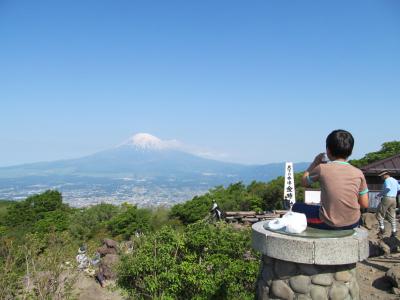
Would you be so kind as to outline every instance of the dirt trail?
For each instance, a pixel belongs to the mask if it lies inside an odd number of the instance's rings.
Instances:
[[[103,288],[97,283],[93,277],[90,277],[82,272],[78,275],[77,280],[73,287],[73,295],[79,300],[122,300],[127,299],[121,295],[118,291],[113,291],[107,287]]]
[[[393,255],[370,258],[363,262],[357,264],[358,281],[360,289],[360,293],[361,299],[371,300],[380,299],[390,300],[395,299],[400,299],[400,296],[392,294],[391,290],[392,286],[385,278],[385,272],[394,266],[400,266],[400,254],[398,253]]]
[[[400,268],[400,235],[399,231],[396,238],[391,238],[389,237],[391,230],[390,225],[385,220],[386,228],[386,233],[383,239],[378,237],[378,225],[374,215],[370,214],[369,217],[368,232],[368,236],[370,243],[370,257],[366,260],[357,264],[357,273],[360,290],[360,299],[372,300],[379,299],[385,300],[400,299],[400,296],[392,293],[392,285],[389,280],[385,277],[385,273],[391,268],[395,267]],[[386,249],[387,253],[383,253],[378,257],[376,253],[378,247],[382,253]],[[397,227],[400,228],[399,220]]]

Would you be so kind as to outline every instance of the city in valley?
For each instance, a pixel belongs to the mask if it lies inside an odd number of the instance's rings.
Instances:
[[[17,200],[22,200],[29,196],[41,193],[46,190],[51,189],[55,189],[61,192],[63,197],[63,201],[75,207],[82,207],[102,203],[108,203],[117,205],[125,202],[138,205],[142,207],[159,206],[169,206],[192,199],[194,196],[204,194],[211,186],[207,183],[197,183],[189,182],[177,184],[172,178],[170,181],[159,181],[152,179],[137,179],[127,178],[119,179],[97,178],[74,178],[61,178],[49,180],[46,184],[35,182],[35,179],[14,179],[13,182],[6,182],[0,180],[0,199]]]

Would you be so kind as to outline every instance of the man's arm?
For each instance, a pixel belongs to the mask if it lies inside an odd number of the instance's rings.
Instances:
[[[387,186],[386,182],[385,180],[383,186],[382,191],[377,194],[377,197],[381,197],[386,195],[390,190]]]
[[[314,159],[314,160],[307,169],[304,173],[302,177],[302,186],[305,187],[309,187],[313,183],[310,179],[310,175],[309,177],[311,171],[320,164],[321,164],[325,155],[325,153],[319,153]]]
[[[368,193],[364,193],[366,194],[359,195],[358,202],[359,203],[361,208],[368,208],[369,206],[369,200]]]
[[[308,178],[309,178],[309,173],[310,172],[306,171],[303,173],[302,180],[301,182],[303,187],[308,187],[310,186]]]

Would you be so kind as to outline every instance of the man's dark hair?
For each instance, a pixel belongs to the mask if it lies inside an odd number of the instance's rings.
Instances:
[[[338,158],[343,158],[347,159],[352,153],[353,148],[354,144],[354,139],[351,133],[345,130],[334,130],[327,136],[326,141],[326,146],[330,151],[331,155]]]

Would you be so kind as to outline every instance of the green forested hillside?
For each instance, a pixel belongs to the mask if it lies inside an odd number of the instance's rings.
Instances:
[[[33,299],[67,299],[71,296],[72,276],[64,276],[68,266],[73,266],[72,270],[76,270],[75,256],[79,245],[87,245],[89,255],[93,255],[103,238],[112,238],[118,242],[131,241],[134,246],[130,253],[122,253],[121,261],[118,268],[118,286],[134,299],[234,299],[252,299],[254,295],[254,284],[258,274],[259,259],[250,246],[251,239],[250,228],[237,229],[223,222],[213,222],[210,217],[210,209],[214,200],[223,211],[242,210],[264,211],[281,208],[282,202],[284,180],[282,176],[268,183],[260,182],[253,182],[247,186],[240,182],[225,187],[219,186],[200,196],[195,197],[191,200],[171,207],[143,208],[128,204],[117,206],[109,204],[101,204],[84,208],[74,208],[64,203],[60,192],[50,190],[18,202],[0,201],[0,268],[5,271],[0,273],[0,299],[28,298]],[[295,181],[297,192],[297,200],[302,200],[303,189],[300,185],[301,174],[295,174]],[[29,288],[23,283],[27,281],[31,283]]]
[[[204,220],[209,213],[212,199],[219,201],[228,209],[262,209],[264,196],[267,185],[255,182],[248,186],[238,183],[225,188],[219,187],[202,196],[187,202],[187,207],[193,207],[200,203],[200,209],[191,215],[177,207],[170,209],[161,207],[150,209],[127,204],[116,206],[109,204],[102,204],[80,209],[70,207],[62,201],[62,195],[57,191],[47,191],[18,202],[1,202],[0,268],[5,271],[0,273],[0,299],[28,298],[33,299],[56,299],[56,294],[64,300],[70,296],[73,279],[68,277],[61,283],[57,279],[65,273],[67,261],[76,267],[75,258],[78,247],[83,244],[87,245],[89,254],[93,255],[101,240],[106,237],[120,242],[129,240],[133,241],[134,249],[130,254],[122,254],[118,284],[130,296],[140,299],[150,294],[153,298],[176,299],[231,299],[233,295],[240,295],[241,299],[252,298],[254,289],[253,285],[257,276],[258,260],[251,249],[249,229],[236,230],[224,223],[215,223]],[[27,279],[33,286],[28,289],[24,284]],[[139,237],[135,237],[137,232],[144,233]],[[49,277],[44,280],[43,274]]]

